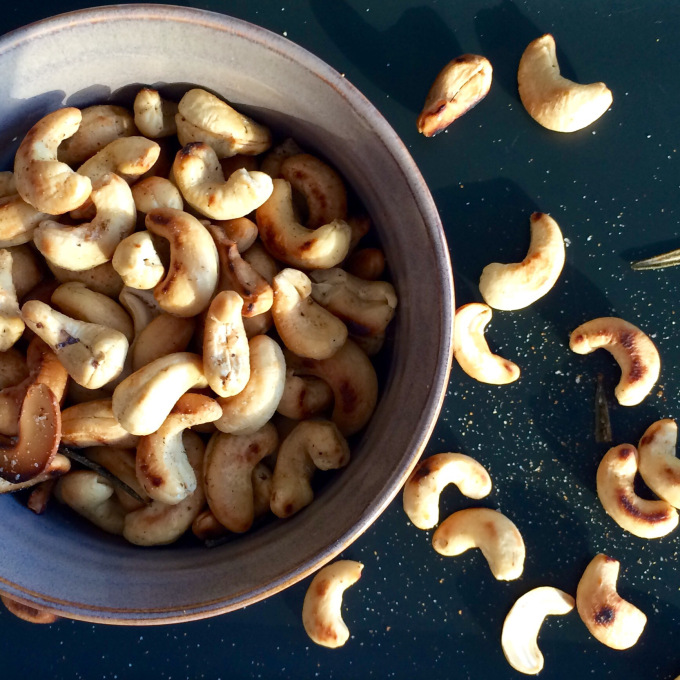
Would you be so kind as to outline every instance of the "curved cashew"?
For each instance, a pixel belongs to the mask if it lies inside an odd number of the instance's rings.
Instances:
[[[121,240],[114,252],[112,259],[112,266],[121,277],[125,286],[137,289],[147,290],[153,288],[162,280],[165,274],[165,268],[157,252],[151,233],[147,231],[138,231]]]
[[[312,641],[319,645],[331,648],[336,648],[345,644],[349,638],[349,631],[341,616],[342,597],[345,590],[359,580],[364,564],[349,560],[340,560],[323,568],[315,575],[306,593],[303,605],[302,618],[305,630]]]
[[[137,128],[144,136],[152,138],[161,138],[176,134],[177,130],[175,119],[178,108],[176,103],[162,98],[157,90],[149,88],[143,88],[136,95],[133,106],[134,110],[134,121]]]
[[[352,230],[348,223],[342,220],[334,220],[314,230],[308,229],[298,222],[294,213],[291,185],[285,180],[275,178],[271,195],[265,203],[256,209],[256,219],[261,239],[267,249],[273,256],[291,266],[303,269],[316,269],[333,267],[341,262],[349,252]]]
[[[439,520],[439,500],[442,490],[449,484],[454,483],[462,494],[470,498],[479,499],[488,495],[493,487],[488,473],[484,467],[472,458],[460,453],[441,453],[429,457],[419,462],[409,477],[404,487],[403,498],[403,507],[412,524],[420,529],[426,530],[435,527]]]
[[[516,310],[528,306],[546,294],[555,284],[562,270],[565,259],[565,246],[561,230],[553,218],[543,213],[533,213],[530,220],[531,226],[531,241],[527,255],[522,262],[510,264],[491,263],[485,267],[480,278],[479,289],[486,303],[493,308],[503,310]]]
[[[296,376],[292,370],[287,370],[286,379],[282,396],[276,411],[287,418],[298,420],[305,420],[321,413],[330,407],[333,402],[333,393],[329,385],[323,380],[310,376]]]
[[[12,274],[13,257],[10,251],[3,248],[0,252],[0,352],[8,351],[17,341],[23,333],[25,325],[21,316]]]
[[[243,322],[246,335],[249,340],[258,335],[267,334],[273,326],[273,318],[270,310],[254,317],[243,317]]]
[[[204,90],[196,88],[186,92],[179,102],[179,112],[177,124],[179,140],[182,145],[195,141],[205,141],[210,144],[213,140],[220,142],[216,150],[220,156],[232,156],[236,154],[256,155],[265,152],[271,145],[271,134],[267,128],[235,110],[224,101]]]
[[[79,384],[90,389],[96,389],[115,379],[123,369],[128,349],[128,341],[122,333],[109,327],[77,320],[54,310],[48,305],[33,299],[22,306],[22,316],[27,326],[51,347],[71,377]]]
[[[457,362],[466,374],[478,381],[490,384],[507,384],[518,379],[520,375],[520,368],[513,362],[491,352],[484,336],[484,331],[492,316],[492,311],[490,307],[481,303],[470,303],[459,308],[455,313],[453,344],[453,352]]]
[[[634,490],[634,480],[638,467],[636,450],[632,445],[623,444],[610,449],[601,460],[597,473],[597,493],[605,511],[624,529],[641,538],[659,538],[671,532],[678,525],[679,519],[677,510],[664,500],[649,500],[639,497]]]
[[[1,353],[0,354],[0,392],[6,388],[14,386],[22,382],[28,375],[28,370],[25,356],[14,347]]]
[[[275,276],[273,281],[274,301],[272,308],[273,319],[278,333],[286,347],[298,356],[321,360],[333,356],[343,345],[347,339],[348,331],[343,321],[322,306],[312,297],[313,287],[312,282],[307,275],[297,269],[284,269]]]
[[[161,315],[162,311],[152,292],[125,286],[120,292],[119,299],[122,306],[127,310],[133,321],[134,334],[137,339],[143,331],[150,323]]]
[[[350,247],[348,252],[352,253],[363,237],[366,236],[371,229],[372,225],[371,219],[366,214],[347,217],[347,223],[350,227],[351,231]]]
[[[485,57],[471,54],[463,54],[448,63],[437,76],[428,93],[422,111],[417,120],[418,131],[428,138],[439,133],[485,98],[491,86],[493,69],[490,63]]]
[[[197,485],[196,476],[188,459],[183,442],[183,432],[193,426],[214,421],[221,416],[221,409],[216,401],[199,394],[189,393],[181,396],[159,429],[154,433],[141,437],[137,447],[136,465],[137,477],[149,497],[170,505],[175,505],[186,498],[195,491]]]
[[[301,358],[286,352],[286,363],[296,374],[311,375],[322,379],[331,387],[334,397],[334,406],[331,418],[345,437],[354,434],[367,424],[376,406],[378,391],[378,383],[375,369],[368,357],[353,341],[347,340],[342,347],[330,359],[318,360]]]
[[[135,448],[120,448],[108,446],[94,446],[86,448],[84,452],[87,457],[105,468],[132,489],[142,499],[141,503],[126,491],[118,486],[115,487],[115,493],[121,505],[126,512],[138,509],[151,501],[142,487],[136,475]]]
[[[272,179],[281,178],[280,169],[283,162],[289,157],[303,153],[302,150],[294,139],[290,138],[286,138],[283,142],[272,148],[264,157],[260,165],[261,171],[266,172]]]
[[[241,315],[244,300],[234,291],[222,291],[213,299],[208,310],[205,325],[203,341],[203,352],[204,372],[211,388],[221,397],[229,397],[237,394],[245,388],[250,377],[250,366],[249,347]]]
[[[223,220],[232,219],[245,216],[263,204],[272,193],[272,180],[267,174],[257,171],[249,172],[244,169],[236,170],[226,181],[217,156],[211,147],[201,142],[193,142],[185,146],[177,153],[173,165],[173,171],[176,183],[187,203],[200,213],[210,219]]]
[[[38,624],[52,624],[60,618],[54,614],[45,610],[31,606],[10,598],[4,595],[0,595],[0,599],[9,612],[13,614],[17,617],[29,623]]]
[[[673,419],[663,419],[652,424],[645,432],[638,445],[638,462],[640,474],[647,485],[655,494],[675,507],[680,509],[680,460],[674,455],[677,441],[677,425]]]
[[[386,263],[385,256],[382,250],[378,248],[370,248],[366,247],[352,253],[347,260],[346,265],[347,272],[361,279],[372,281],[379,280],[385,271]]]
[[[236,245],[239,253],[245,253],[245,251],[251,248],[257,239],[258,235],[257,225],[251,220],[245,217],[242,217],[229,220],[217,220],[212,223],[213,230],[210,231],[215,239],[215,233],[223,234],[228,241],[233,241]]]
[[[159,358],[131,374],[116,387],[112,396],[113,413],[119,422],[128,432],[138,435],[148,435],[157,431],[181,396],[190,389],[207,387],[207,381],[204,375],[202,358],[198,355],[186,352],[179,352]]]
[[[70,472],[59,479],[55,486],[54,493],[58,500],[65,504],[97,526],[107,532],[118,535],[122,535],[126,512],[115,494],[113,484],[94,471],[88,470],[77,470]]]
[[[111,398],[80,403],[67,408],[61,414],[61,442],[65,445],[79,448],[100,446],[102,445],[118,447],[133,447],[137,445],[139,438],[127,432],[118,422],[114,415]]]
[[[220,524],[230,531],[240,533],[247,531],[252,526],[255,516],[253,474],[258,463],[276,450],[279,440],[276,428],[271,423],[267,423],[259,430],[249,435],[231,435],[220,433],[215,433],[207,446],[204,467],[204,478],[207,501],[211,511]]]
[[[73,271],[58,266],[48,261],[46,263],[56,280],[62,283],[77,281],[82,282],[94,291],[102,293],[111,297],[117,297],[120,293],[123,287],[123,281],[113,268],[110,261],[105,263],[84,271]]]
[[[471,548],[479,548],[486,559],[496,580],[514,580],[522,575],[526,550],[522,536],[513,522],[500,512],[486,508],[469,508],[455,512],[442,522],[434,533],[432,539],[433,548],[440,554],[446,556],[457,556]]]
[[[92,188],[90,178],[73,171],[67,164],[57,161],[57,148],[63,140],[75,134],[82,120],[81,112],[78,108],[68,107],[52,112],[36,123],[29,131],[21,143],[16,155],[14,168],[16,188],[20,196],[38,211],[54,215],[63,214],[78,207],[88,199]]]
[[[7,248],[12,255],[12,278],[18,300],[21,300],[39,284],[44,280],[44,271],[40,260],[31,246],[27,244]]]
[[[307,420],[299,423],[283,441],[278,451],[272,482],[270,508],[275,515],[281,518],[289,517],[311,503],[314,497],[311,481],[315,469],[324,470],[336,469],[346,466],[350,459],[350,451],[347,442],[335,424],[326,420]]]
[[[132,136],[136,132],[133,118],[130,112],[123,107],[114,105],[96,105],[82,109],[82,120],[75,134],[61,143],[57,151],[58,160],[69,165],[74,165],[85,161],[111,142],[119,138]]]
[[[124,180],[115,174],[107,174],[94,179],[91,199],[96,209],[96,214],[92,221],[75,226],[67,226],[51,220],[44,220],[34,232],[33,239],[36,246],[46,259],[61,267],[66,267],[73,271],[87,270],[111,260],[120,241],[134,230],[136,218],[136,211],[130,188]]]
[[[286,367],[283,354],[277,342],[265,335],[259,335],[249,340],[250,376],[245,388],[235,395],[228,397],[221,397],[217,400],[223,411],[222,416],[214,423],[218,430],[231,434],[251,434],[261,428],[273,416],[280,400],[285,382]]]
[[[196,489],[186,498],[177,504],[171,505],[155,500],[148,505],[126,515],[123,536],[133,544],[144,546],[169,544],[175,541],[191,527],[192,523],[204,507],[205,497],[201,475],[204,452],[204,446],[199,436],[193,432],[185,431],[183,437],[183,445],[197,481]]]
[[[621,378],[615,390],[615,395],[620,405],[632,406],[641,402],[649,393],[657,380],[660,372],[660,357],[653,342],[644,332],[634,325],[620,318],[614,317],[600,317],[582,324],[570,334],[570,349],[578,354],[587,354],[599,348],[603,348],[610,352],[621,368]]]
[[[620,564],[616,559],[598,553],[587,566],[578,584],[576,595],[576,607],[581,618],[592,635],[601,643],[614,649],[620,650],[629,648],[636,643],[646,625],[647,617],[642,611],[619,596],[616,587]]]
[[[69,471],[71,467],[69,459],[64,455],[57,453],[46,467],[44,471],[29,480],[25,482],[11,483],[0,478],[0,494],[7,493],[11,493],[20,490],[35,487],[44,482],[52,482]]]
[[[505,618],[501,638],[502,649],[508,662],[515,670],[527,674],[538,674],[543,669],[544,659],[537,643],[537,638],[546,615],[564,615],[573,610],[575,602],[572,596],[554,587],[545,586],[535,588],[521,596],[514,604]]]
[[[180,192],[174,184],[165,178],[156,176],[149,176],[134,184],[131,190],[137,211],[141,213],[147,213],[156,208],[170,208],[180,210],[185,206]]]
[[[591,124],[607,111],[613,100],[611,91],[601,82],[584,85],[573,82],[561,76],[556,54],[554,37],[548,33],[531,42],[525,50],[520,60],[517,77],[520,98],[526,110],[534,120],[547,129],[560,132],[574,132]]]
[[[331,222],[336,219],[345,220],[347,216],[347,195],[343,180],[334,169],[311,154],[299,154],[285,159],[281,165],[280,170],[281,177],[289,182],[292,188],[302,194],[305,198],[308,212],[306,226],[310,229],[315,229]]]
[[[162,309],[178,316],[189,317],[197,315],[207,307],[216,288],[218,277],[218,254],[213,240],[206,228],[194,217],[185,212],[166,208],[152,210],[146,217],[146,227],[152,232],[168,240],[171,248],[171,260],[165,278],[154,287],[154,295]]]
[[[279,272],[280,268],[277,262],[268,252],[259,240],[258,240],[243,253],[242,257],[247,262],[271,285],[275,276]]]
[[[177,317],[166,313],[162,313],[154,318],[138,333],[130,351],[132,356],[131,364],[132,370],[136,371],[159,358],[175,353],[185,351],[188,347],[194,334],[196,323],[193,318],[187,318]]]
[[[49,217],[47,213],[37,210],[17,194],[0,198],[0,247],[9,247],[23,244],[32,240],[35,230],[41,221]]]
[[[151,169],[160,156],[160,145],[142,136],[131,136],[116,139],[108,144],[78,168],[78,173],[87,177],[94,183],[109,174],[116,174],[130,184]]]

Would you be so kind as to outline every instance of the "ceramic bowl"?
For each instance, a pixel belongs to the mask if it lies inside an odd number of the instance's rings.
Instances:
[[[0,588],[12,597],[70,618],[121,624],[171,623],[216,615],[267,597],[308,575],[342,551],[367,528],[394,497],[417,460],[433,428],[446,389],[451,357],[453,290],[448,251],[435,206],[420,173],[399,138],[368,100],[331,67],[286,39],[248,23],[206,11],[159,5],[131,5],[91,9],[58,16],[9,33],[0,39],[0,169],[10,169],[17,145],[31,124],[50,111],[65,105],[82,106],[109,101],[129,101],[140,84],[186,89],[191,84],[211,89],[280,133],[289,134],[333,163],[360,197],[376,225],[400,301],[387,365],[382,376],[380,402],[371,422],[354,447],[351,464],[325,484],[312,505],[286,521],[272,521],[239,539],[212,549],[188,542],[162,548],[142,549],[105,534],[53,504],[46,514],[36,517],[17,496],[0,496]]]

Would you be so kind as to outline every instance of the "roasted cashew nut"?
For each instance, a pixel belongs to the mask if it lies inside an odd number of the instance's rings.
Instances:
[[[152,291],[143,290],[125,286],[120,292],[118,297],[121,304],[128,312],[132,319],[133,323],[135,338],[138,338],[142,332],[149,324],[163,313],[154,296]]]
[[[386,265],[385,255],[381,249],[365,247],[352,253],[348,258],[345,265],[347,272],[359,278],[370,281],[379,280],[384,273]]]
[[[7,248],[12,255],[12,278],[18,300],[22,300],[30,292],[44,280],[44,269],[41,261],[31,246],[25,244]]]
[[[249,172],[244,169],[236,170],[226,181],[215,151],[209,146],[201,142],[193,142],[185,146],[177,153],[173,165],[174,178],[186,202],[203,215],[211,219],[226,220],[245,216],[263,204],[272,193],[272,180],[267,174],[257,171]]]
[[[28,371],[26,358],[21,352],[14,348],[0,353],[0,392],[6,388],[14,386],[20,383],[28,377]]]
[[[5,481],[0,477],[0,494],[7,493],[12,493],[24,489],[35,487],[44,482],[52,482],[68,472],[71,468],[70,461],[67,457],[61,454],[57,453],[52,460],[47,466],[44,471],[27,481],[14,483]]]
[[[420,529],[426,530],[435,527],[439,520],[439,499],[442,491],[448,484],[455,484],[462,494],[470,498],[479,499],[488,495],[492,487],[491,479],[485,468],[473,458],[460,453],[441,453],[429,457],[419,462],[405,483],[403,495],[403,507],[412,524]]]
[[[115,493],[121,505],[126,512],[135,511],[151,501],[137,478],[135,461],[136,453],[134,448],[120,448],[109,446],[94,446],[84,449],[85,456],[105,468],[134,491],[142,501],[136,499],[124,489],[116,486]]]
[[[14,169],[16,188],[22,199],[41,212],[53,215],[63,214],[82,205],[89,197],[92,187],[90,178],[75,172],[67,165],[57,160],[57,148],[63,140],[75,134],[82,120],[81,112],[78,108],[68,107],[52,112],[36,123],[29,131],[21,143],[16,155]]]
[[[491,86],[493,69],[490,63],[485,57],[471,54],[463,54],[448,63],[437,76],[428,93],[422,111],[417,120],[418,131],[428,138],[439,133],[485,98]]]
[[[302,614],[303,625],[308,635],[316,644],[331,648],[336,648],[345,644],[349,638],[350,633],[341,616],[342,597],[345,590],[359,580],[364,564],[355,561],[347,560],[341,560],[324,567],[317,573],[310,584],[304,599]]]
[[[127,432],[118,422],[113,413],[111,398],[80,403],[65,409],[61,414],[61,443],[75,448],[100,446],[131,447],[136,446],[139,438]]]
[[[321,379],[310,376],[297,376],[292,370],[288,370],[282,396],[277,409],[278,413],[288,418],[296,420],[305,420],[321,413],[330,407],[333,402],[333,393],[329,385]]]
[[[666,535],[677,527],[679,520],[678,511],[664,500],[649,500],[639,497],[634,490],[634,480],[638,467],[636,450],[632,445],[623,444],[610,449],[601,460],[597,473],[597,492],[604,509],[619,526],[636,536],[643,538],[658,538]]]
[[[347,465],[350,459],[349,445],[335,424],[326,420],[307,420],[299,423],[284,440],[280,446],[273,475],[270,508],[277,517],[284,518],[289,517],[311,503],[314,497],[311,481],[315,469],[323,470],[338,469]]]
[[[115,250],[112,259],[112,266],[122,279],[125,286],[137,289],[147,290],[155,287],[163,278],[165,274],[165,268],[160,258],[150,232],[145,230],[133,233],[120,241]]]
[[[189,347],[196,327],[195,319],[178,317],[166,313],[162,313],[153,319],[139,331],[130,349],[132,370],[136,371],[159,358],[175,353],[184,351]]]
[[[293,267],[304,269],[331,268],[342,262],[349,252],[352,230],[347,222],[337,219],[315,229],[308,229],[298,222],[294,211],[291,186],[285,179],[274,179],[272,195],[256,210],[256,218],[261,240],[268,251],[276,258]]]
[[[545,128],[560,132],[573,132],[588,126],[605,113],[613,102],[612,92],[601,82],[584,85],[573,82],[561,76],[556,54],[554,37],[550,34],[546,34],[531,42],[525,50],[520,60],[517,77],[520,98],[526,110],[533,119]]]
[[[636,607],[619,596],[616,586],[620,565],[618,561],[603,554],[597,554],[587,566],[578,584],[576,595],[576,605],[579,615],[590,632],[599,642],[613,649],[622,650],[632,647],[637,641],[642,633],[647,621],[646,615]]]
[[[272,308],[272,316],[278,333],[285,346],[297,356],[320,360],[330,358],[341,348],[347,339],[348,331],[343,321],[315,301],[312,295],[312,283],[309,277],[301,271],[288,268],[278,273],[273,279],[274,301]]]
[[[540,673],[544,666],[544,659],[537,643],[537,638],[546,615],[565,615],[573,610],[575,602],[572,596],[554,587],[544,586],[535,588],[521,596],[514,604],[505,618],[501,638],[502,649],[509,664],[519,672],[532,675]]]
[[[485,301],[490,307],[501,310],[517,310],[528,306],[546,294],[554,285],[559,277],[565,262],[565,245],[561,230],[555,220],[547,214],[538,212],[531,215],[531,241],[527,255],[522,262],[509,264],[491,263],[485,267],[480,278],[479,289]]]
[[[12,273],[13,256],[10,251],[3,248],[0,252],[0,352],[4,352],[10,349],[19,339],[23,333],[25,326],[20,311]]]
[[[645,432],[638,445],[638,464],[640,474],[647,485],[653,492],[676,508],[680,508],[680,461],[675,455],[677,439],[677,425],[673,419],[662,419],[652,424]]]
[[[142,136],[131,136],[116,139],[108,144],[78,168],[78,173],[87,177],[94,183],[109,174],[116,174],[130,184],[151,169],[158,159],[160,154],[160,145]]]
[[[212,222],[213,230],[210,231],[215,239],[215,233],[220,233],[229,241],[233,241],[236,245],[239,253],[244,253],[254,245],[259,235],[257,225],[251,220],[245,217],[228,220],[217,220]],[[259,270],[255,267],[258,272],[262,274]]]
[[[280,168],[283,162],[289,157],[303,153],[303,151],[294,139],[290,138],[286,138],[279,144],[271,149],[264,157],[260,165],[260,169],[268,174],[272,179],[281,178]]]
[[[480,303],[469,303],[456,310],[455,317],[453,340],[453,353],[456,360],[465,373],[479,382],[498,385],[511,383],[520,377],[520,368],[513,362],[491,352],[484,336],[485,329],[492,317],[492,310],[488,305]]]
[[[279,441],[277,431],[273,424],[267,423],[259,430],[249,435],[231,435],[220,433],[214,433],[207,447],[204,468],[205,491],[209,507],[212,513],[222,526],[232,532],[241,533],[250,529],[256,515],[253,476],[256,467],[263,458],[275,452]]]
[[[149,176],[135,183],[131,189],[136,208],[139,213],[145,214],[156,208],[170,208],[180,210],[184,208],[184,203],[181,194],[175,185],[170,181],[162,177],[154,176]]]
[[[0,198],[2,198],[16,194],[16,184],[14,174],[12,171],[0,171]]]
[[[4,197],[0,198],[0,247],[9,247],[23,244],[32,240],[35,230],[41,221],[49,217],[47,213],[39,211],[16,194]]]
[[[162,98],[157,90],[149,88],[143,88],[136,95],[133,106],[134,112],[134,121],[137,128],[144,136],[154,139],[174,135],[177,131],[175,120],[178,108],[176,103]]]
[[[17,617],[29,623],[38,624],[51,624],[56,622],[59,618],[54,614],[45,610],[28,605],[8,597],[4,595],[0,595],[0,599],[9,612],[13,614]]]
[[[486,559],[496,580],[514,580],[522,575],[526,550],[522,536],[513,522],[500,512],[486,508],[468,508],[453,513],[439,525],[432,538],[433,547],[440,554],[446,556],[457,556],[471,548],[479,548]]]
[[[621,368],[621,378],[615,390],[615,395],[620,405],[632,406],[640,403],[650,392],[657,380],[660,372],[660,358],[654,343],[644,332],[634,325],[620,318],[614,317],[600,317],[582,324],[570,334],[570,349],[578,354],[587,354],[599,348],[603,348],[610,352]]]
[[[91,269],[77,272],[66,269],[47,261],[46,263],[56,280],[62,283],[77,281],[82,282],[94,291],[102,293],[111,297],[117,297],[120,293],[123,286],[123,281],[113,268],[110,262],[99,265]]]

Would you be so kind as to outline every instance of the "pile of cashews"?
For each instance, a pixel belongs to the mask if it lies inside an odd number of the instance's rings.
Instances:
[[[371,357],[380,351],[398,302],[395,290],[383,277],[387,264],[380,248],[356,246],[372,225],[366,216],[353,213],[344,181],[330,165],[288,140],[274,147],[271,131],[204,89],[189,89],[177,104],[163,98],[156,89],[144,88],[135,96],[133,110],[111,105],[59,109],[46,115],[31,128],[18,148],[13,172],[0,172],[0,459],[0,493],[32,487],[28,507],[41,513],[52,495],[102,529],[141,546],[168,544],[190,530],[202,540],[246,532],[264,514],[289,517],[313,502],[313,472],[343,468],[351,458],[347,438],[366,427],[378,400],[378,381]],[[76,449],[124,483],[134,495],[92,469],[73,469],[61,446]]]

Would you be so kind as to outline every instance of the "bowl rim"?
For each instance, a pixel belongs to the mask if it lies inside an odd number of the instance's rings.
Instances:
[[[254,590],[234,602],[225,603],[227,598],[182,609],[170,608],[165,615],[162,609],[128,610],[64,601],[27,590],[0,576],[0,588],[12,598],[32,606],[38,606],[57,615],[84,621],[123,625],[145,625],[168,624],[216,616],[264,599],[307,577],[335,557],[364,533],[395,498],[425,449],[432,434],[444,401],[453,359],[452,344],[454,313],[454,293],[452,269],[445,233],[437,209],[426,182],[404,143],[383,115],[361,92],[333,67],[300,45],[259,25],[218,12],[168,4],[141,3],[100,6],[70,11],[36,21],[0,35],[0,56],[26,42],[76,25],[109,21],[149,18],[171,22],[199,24],[211,29],[240,36],[264,45],[281,57],[296,62],[338,92],[353,110],[379,137],[403,176],[425,225],[440,268],[437,272],[441,296],[438,362],[427,401],[423,404],[418,425],[418,442],[410,456],[404,456],[400,465],[385,482],[385,491],[363,510],[360,521],[351,526],[336,540],[306,563],[291,568],[275,582]]]

